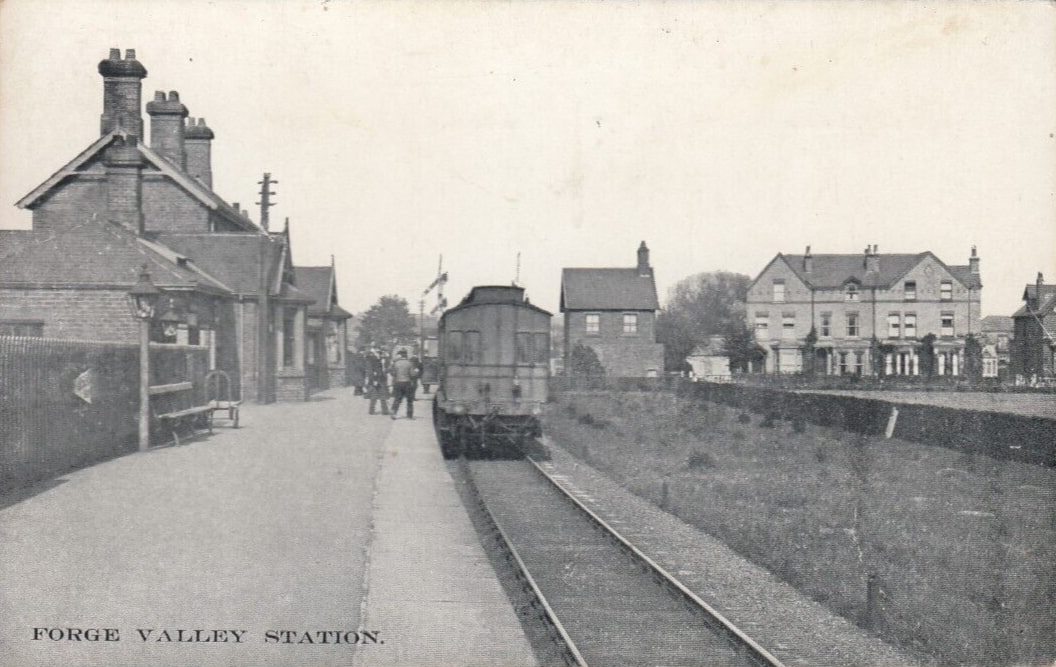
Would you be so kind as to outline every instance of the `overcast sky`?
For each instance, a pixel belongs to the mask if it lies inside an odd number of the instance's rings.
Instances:
[[[932,251],[949,264],[966,264],[972,243],[982,256],[984,314],[1010,314],[1039,269],[1056,282],[1056,10],[1051,3],[937,4],[824,2],[584,3],[403,3],[178,1],[113,2],[2,0],[0,15],[0,227],[29,226],[29,215],[12,204],[98,137],[103,83],[95,68],[111,47],[134,48],[145,67],[144,103],[158,90],[178,90],[193,116],[204,116],[214,131],[214,187],[221,196],[256,211],[256,183],[265,170],[278,180],[273,220],[289,217],[297,265],[337,263],[340,301],[359,312],[388,292],[416,301],[443,255],[453,302],[475,284],[508,283],[521,252],[521,280],[535,303],[556,311],[562,266],[632,266],[641,239],[650,246],[662,301],[672,283],[694,272],[725,269],[755,276],[776,252],[858,252],[873,242],[884,252]]]

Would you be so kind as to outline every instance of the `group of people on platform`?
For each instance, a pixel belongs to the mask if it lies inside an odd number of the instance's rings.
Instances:
[[[422,366],[417,356],[408,358],[406,350],[399,350],[394,359],[390,361],[387,354],[372,347],[365,355],[365,366],[362,386],[364,395],[369,401],[369,414],[376,414],[377,401],[380,401],[381,413],[396,420],[401,402],[406,402],[406,415],[408,419],[414,419],[414,401]],[[393,400],[390,411],[389,401],[390,393]],[[391,392],[389,381],[391,377]]]

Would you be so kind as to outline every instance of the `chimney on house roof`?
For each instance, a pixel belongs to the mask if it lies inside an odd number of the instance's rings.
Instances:
[[[186,169],[189,175],[197,179],[210,189],[212,189],[211,155],[211,144],[214,137],[213,131],[208,127],[204,118],[189,118],[184,132],[184,143],[186,158]]]
[[[637,251],[637,269],[639,276],[646,277],[652,275],[652,269],[649,262],[649,250],[644,240],[640,244],[640,245]]]
[[[147,70],[136,58],[135,49],[127,49],[125,59],[121,59],[120,49],[111,48],[108,59],[102,60],[98,65],[98,71],[104,80],[104,108],[100,120],[101,136],[118,129],[136,137],[143,137],[143,123],[141,115],[141,80],[147,76]]]
[[[811,253],[811,246],[806,246],[806,247],[803,259],[803,268],[804,272],[808,274],[812,272],[813,264],[813,257]]]
[[[971,274],[977,277],[980,273],[980,259],[977,254],[977,249],[975,245],[971,245],[971,252],[969,260],[969,270]]]
[[[879,256],[877,252],[878,246],[874,245],[866,247],[865,267],[867,273],[879,273]]]
[[[180,101],[178,91],[170,91],[167,97],[164,91],[156,91],[154,100],[147,103],[146,110],[151,119],[151,148],[160,155],[182,171],[186,169],[185,138],[184,120],[188,114],[188,110]]]

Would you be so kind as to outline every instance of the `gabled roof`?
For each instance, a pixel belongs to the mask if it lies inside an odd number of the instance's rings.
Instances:
[[[1035,316],[1044,317],[1056,313],[1056,285],[1042,284],[1040,295],[1041,296],[1039,305],[1036,310],[1030,310],[1026,303],[1013,314],[1013,318],[1028,316],[1029,317]],[[1038,286],[1035,284],[1029,284],[1025,287],[1023,298],[1025,301],[1029,299],[1033,301],[1038,293]]]
[[[281,276],[282,242],[260,233],[244,232],[226,232],[176,233],[165,232],[152,235],[158,242],[190,258],[229,287],[235,293],[254,297],[260,293],[260,267],[261,247],[263,243],[267,271],[266,282],[269,286],[269,294],[279,294],[280,287],[275,282],[276,275]]]
[[[651,273],[645,276],[639,275],[638,268],[564,268],[562,274],[560,308],[562,312],[573,310],[620,310],[653,311],[658,310],[659,306],[654,279]]]
[[[795,275],[809,287],[821,289],[839,289],[851,280],[867,287],[888,288],[896,283],[925,259],[930,257],[947,269],[953,277],[967,287],[977,288],[981,286],[977,275],[971,274],[969,266],[948,266],[929,251],[918,253],[904,253],[878,254],[879,272],[867,272],[865,254],[812,254],[812,265],[809,274],[805,269],[804,262],[805,256],[801,254],[779,254],[768,264],[767,268],[776,261],[783,261]],[[764,269],[752,284],[765,273]]]
[[[236,211],[214,192],[199,181],[181,171],[141,142],[136,142],[137,149],[150,165],[171,179],[206,207],[219,213],[227,220],[238,227],[250,231],[259,229],[252,222]],[[129,137],[123,130],[115,130],[99,137],[73,159],[54,173],[15,204],[20,208],[34,209],[44,197],[68,178],[76,176],[82,167],[101,154],[104,149],[116,139]]]
[[[156,286],[176,289],[193,289],[219,294],[231,294],[230,290],[190,258],[141,238],[118,223],[90,219],[65,229],[58,233],[25,231],[33,239],[0,256],[0,284],[33,286],[50,285],[68,285],[72,287],[131,286],[136,282],[142,266],[146,264]]]
[[[322,267],[294,267],[295,286],[300,290],[313,298],[315,302],[308,310],[309,316],[328,316],[336,305],[336,300],[334,292],[334,267],[330,266]]]
[[[1014,329],[1012,318],[1007,316],[992,315],[981,318],[981,328],[982,332],[1011,333]]]

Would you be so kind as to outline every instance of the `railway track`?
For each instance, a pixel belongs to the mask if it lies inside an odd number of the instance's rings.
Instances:
[[[497,545],[514,574],[538,619],[542,622],[563,663],[574,666],[637,665],[751,665],[777,667],[783,664],[718,613],[578,500],[535,461],[479,461],[459,463],[469,491]]]

